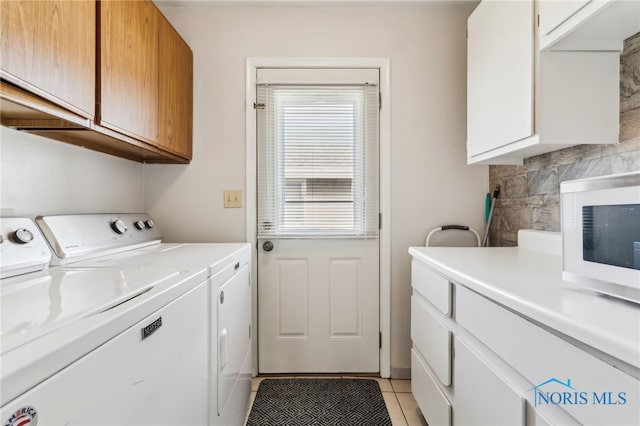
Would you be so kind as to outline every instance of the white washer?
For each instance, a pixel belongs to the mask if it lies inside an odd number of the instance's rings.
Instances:
[[[127,268],[143,266],[152,269],[156,267],[204,267],[207,271],[208,287],[210,340],[209,357],[209,425],[243,425],[248,407],[251,384],[251,295],[250,264],[251,248],[249,244],[171,244],[161,243],[160,234],[152,219],[147,214],[120,214],[116,215],[79,215],[38,217],[38,223],[50,242],[55,254],[53,263],[67,264],[65,267],[101,268],[118,266]],[[76,241],[89,228],[96,239],[93,245],[105,245],[108,239],[115,247],[134,247],[133,250],[112,249],[110,254],[96,257],[92,250],[79,247]],[[85,259],[76,263],[69,263],[69,250],[76,258]]]
[[[31,220],[22,218],[2,218],[0,222],[0,255],[2,260],[1,305],[2,324],[0,366],[2,385],[0,417],[4,425],[73,425],[204,424],[207,418],[206,396],[207,386],[207,328],[203,321],[207,314],[205,268],[64,268],[47,268],[50,252],[41,234]],[[183,351],[181,347],[191,347],[195,350]]]

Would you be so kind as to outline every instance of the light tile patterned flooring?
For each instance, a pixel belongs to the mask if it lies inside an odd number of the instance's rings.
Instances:
[[[420,413],[416,402],[411,392],[411,384],[410,380],[391,379],[373,378],[379,383],[393,426],[426,426],[427,424]],[[350,376],[322,376],[291,376],[257,377],[252,380],[252,388],[250,405],[252,405],[260,382],[265,379],[290,378],[294,377],[299,378],[305,377],[322,378],[355,378]],[[354,377],[357,378],[370,378],[368,377]]]

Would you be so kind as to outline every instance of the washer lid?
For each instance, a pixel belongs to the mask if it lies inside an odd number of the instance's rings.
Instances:
[[[2,354],[14,349],[63,326],[87,317],[110,309],[133,299],[159,285],[170,285],[175,281],[183,280],[187,272],[177,269],[141,268],[119,269],[73,269],[51,268],[47,271],[4,280],[0,298],[1,332],[0,337]]]

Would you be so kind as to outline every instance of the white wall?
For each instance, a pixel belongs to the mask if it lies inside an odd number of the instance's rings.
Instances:
[[[144,210],[143,193],[143,169],[142,164],[126,160],[67,144],[20,132],[1,126],[0,132],[0,206],[2,215],[29,216],[54,214],[116,212],[139,212]]]
[[[410,260],[406,250],[413,245],[423,245],[427,230],[451,222],[470,224],[481,232],[485,197],[488,187],[488,172],[485,166],[466,167],[466,41],[465,37],[466,19],[471,10],[468,6],[451,7],[230,7],[164,8],[163,11],[194,51],[194,161],[188,166],[145,165],[145,207],[162,227],[165,239],[175,241],[245,241],[245,209],[223,209],[223,189],[245,189],[245,57],[391,57],[391,99],[382,102],[391,102],[392,175],[392,372],[410,368]]]

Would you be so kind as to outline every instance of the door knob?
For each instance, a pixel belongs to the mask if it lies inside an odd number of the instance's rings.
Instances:
[[[263,250],[267,252],[268,252],[272,251],[274,247],[272,242],[271,241],[267,241],[263,243]]]

